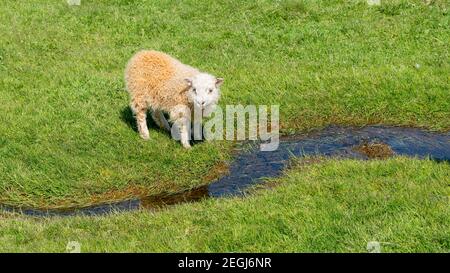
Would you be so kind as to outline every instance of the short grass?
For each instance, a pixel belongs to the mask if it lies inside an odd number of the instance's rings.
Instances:
[[[434,0],[430,6],[419,0],[384,0],[381,7],[368,7],[365,0],[212,1],[83,0],[80,7],[69,7],[65,0],[5,1],[0,1],[0,202],[14,205],[52,207],[87,204],[139,194],[168,193],[206,183],[220,171],[230,154],[232,144],[228,142],[199,143],[189,152],[152,125],[150,142],[143,142],[137,135],[124,88],[123,69],[128,59],[139,49],[148,48],[165,51],[194,66],[225,78],[221,104],[280,104],[282,133],[301,132],[331,124],[361,125],[378,123],[424,127],[441,131],[450,130],[450,28],[449,2],[444,0]],[[382,241],[382,251],[409,252],[448,252],[450,248],[449,227],[449,164],[402,158],[385,161],[360,162],[327,160],[316,165],[296,168],[271,184],[280,186],[244,199],[206,200],[200,203],[180,205],[161,212],[142,211],[101,217],[84,217],[37,219],[6,213],[0,214],[0,251],[64,251],[68,241],[80,241],[83,251],[345,251],[362,252],[369,241]]]
[[[197,203],[180,205],[155,213],[144,211],[92,218],[86,217],[41,219],[34,219],[8,214],[0,215],[0,252],[12,251],[39,252],[64,252],[69,241],[80,242],[82,252],[182,252],[366,252],[368,242],[381,242],[381,252],[450,252],[450,164],[424,160],[396,158],[383,161],[324,160],[316,164],[304,166],[300,165],[287,172],[283,178],[271,181],[272,189],[260,192],[244,199],[210,199]]]

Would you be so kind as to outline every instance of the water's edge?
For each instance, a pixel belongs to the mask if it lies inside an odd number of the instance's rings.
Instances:
[[[230,166],[229,174],[222,177],[208,185],[176,194],[144,197],[104,204],[99,204],[81,208],[72,208],[47,210],[36,208],[25,208],[9,206],[0,204],[0,209],[11,212],[18,212],[25,215],[41,217],[50,216],[64,216],[85,215],[92,216],[103,215],[111,213],[141,209],[156,209],[167,206],[187,202],[194,202],[210,197],[215,198],[219,197],[242,196],[243,192],[250,187],[261,183],[263,178],[278,176],[286,167],[291,157],[314,156],[324,156],[344,158],[351,158],[365,160],[372,158],[383,158],[393,155],[403,155],[421,158],[428,158],[441,162],[450,162],[450,133],[437,133],[415,128],[376,126],[369,126],[360,128],[350,127],[329,126],[327,128],[303,135],[290,136],[282,138],[278,150],[271,152],[264,152],[259,150],[259,146],[248,142],[244,150],[237,154]]]

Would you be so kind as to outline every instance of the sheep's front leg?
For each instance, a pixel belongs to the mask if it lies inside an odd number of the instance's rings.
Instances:
[[[136,111],[135,115],[137,123],[138,130],[140,135],[142,139],[147,140],[149,139],[149,131],[147,126],[146,115],[146,110],[142,110],[137,112]]]
[[[190,130],[191,120],[190,116],[191,116],[189,108],[181,105],[174,108],[170,113],[171,120],[173,121],[175,126],[172,129],[172,136],[176,139],[180,140],[184,148],[190,148],[191,146],[189,142],[190,138]],[[179,130],[173,130],[177,128]]]
[[[188,149],[191,148],[190,141],[189,143],[190,137],[190,119],[188,118],[182,118],[184,119],[180,120],[180,135],[181,139],[180,140],[183,147]]]

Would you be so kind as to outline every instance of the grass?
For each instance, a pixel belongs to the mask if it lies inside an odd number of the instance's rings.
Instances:
[[[140,194],[169,193],[206,183],[219,172],[230,156],[232,144],[228,142],[199,143],[188,152],[166,134],[152,126],[148,142],[141,141],[136,131],[123,81],[123,70],[128,59],[139,49],[148,48],[165,51],[194,66],[225,78],[220,104],[280,104],[282,133],[302,132],[332,124],[352,125],[385,124],[423,127],[433,130],[446,131],[450,129],[450,105],[449,2],[444,0],[427,5],[421,1],[391,0],[378,7],[368,7],[365,1],[324,0],[272,1],[216,1],[206,4],[201,1],[191,0],[176,4],[172,1],[82,0],[81,6],[68,6],[66,1],[37,0],[17,4],[15,0],[0,2],[0,202],[13,205],[51,207],[82,205]],[[302,178],[303,171],[285,179],[286,187],[245,200],[210,200],[200,204],[181,206],[162,213],[139,212],[103,218],[50,219],[37,220],[6,214],[0,224],[0,251],[62,251],[70,236],[82,240],[85,249],[95,251],[230,251],[363,251],[367,240],[384,240],[399,245],[391,251],[448,251],[448,238],[443,235],[447,210],[439,201],[435,210],[425,200],[412,198],[430,193],[423,181],[434,181],[436,192],[444,191],[448,165],[402,159],[388,163],[334,162],[322,165],[329,171],[314,177],[314,166],[308,178]],[[395,200],[376,201],[358,183],[363,178],[385,193],[395,189],[404,195]],[[305,185],[293,182],[317,179],[328,186],[313,194]],[[396,184],[376,184],[392,176],[409,187],[404,189]],[[358,185],[361,196],[345,195],[349,185]],[[374,204],[350,206],[354,199],[368,200]],[[354,167],[364,173],[352,176],[341,172]],[[121,239],[109,242],[111,232]],[[309,203],[302,203],[299,195],[306,197]],[[401,168],[400,176],[390,171]],[[412,176],[407,170],[410,164],[414,171]],[[290,187],[297,195],[289,195]]]
[[[381,242],[381,252],[450,252],[450,198],[450,164],[424,160],[396,158],[383,161],[325,160],[313,165],[299,165],[286,173],[285,177],[270,182],[277,187],[242,199],[209,199],[198,203],[178,205],[162,212],[152,212],[144,211],[91,218],[87,217],[36,219],[6,214],[0,217],[0,252],[33,251],[64,252],[69,241],[80,242],[82,252],[252,252],[366,252],[367,243],[373,241]]]

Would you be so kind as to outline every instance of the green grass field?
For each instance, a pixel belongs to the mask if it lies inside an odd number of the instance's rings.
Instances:
[[[82,0],[81,6],[68,6],[66,1],[37,0],[19,3],[7,0],[0,3],[0,201],[5,204],[40,207],[78,206],[142,194],[169,193],[206,183],[217,175],[230,157],[233,143],[220,141],[198,144],[187,152],[167,134],[151,126],[150,141],[143,142],[136,132],[124,89],[123,72],[126,62],[137,51],[144,48],[164,51],[191,65],[225,78],[220,104],[280,104],[282,133],[302,132],[332,124],[352,125],[381,124],[416,126],[441,131],[450,130],[450,3],[445,0],[436,0],[427,6],[424,1],[386,0],[378,7],[369,7],[365,1],[324,0],[272,1],[184,1]],[[0,251],[64,251],[67,240],[81,240],[84,251],[365,251],[365,244],[371,239],[394,243],[386,251],[449,251],[449,164],[398,158],[387,162],[330,161],[304,170],[292,170],[287,177],[280,178],[281,187],[245,199],[213,200],[179,206],[159,213],[139,212],[96,218],[34,219],[8,214],[0,215]],[[447,196],[447,201],[430,202],[428,195]],[[119,239],[110,242],[110,233]],[[393,197],[378,199],[383,193]]]
[[[68,241],[78,241],[81,245],[81,251],[110,252],[115,251],[186,252],[260,252],[366,252],[367,243],[373,241],[381,242],[382,252],[450,252],[450,193],[449,186],[450,165],[403,158],[389,160],[365,162],[348,160],[342,161],[326,160],[315,165],[294,167],[284,178],[271,181],[272,189],[259,191],[255,194],[244,199],[211,199],[199,203],[179,205],[161,212],[143,211],[95,218],[83,217],[47,219],[32,219],[10,214],[0,215],[0,251],[65,251]]]

